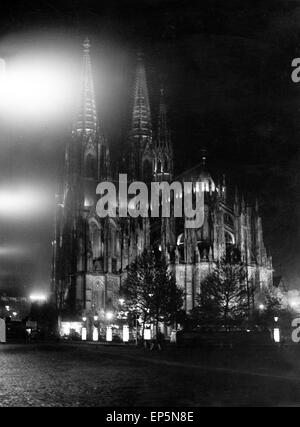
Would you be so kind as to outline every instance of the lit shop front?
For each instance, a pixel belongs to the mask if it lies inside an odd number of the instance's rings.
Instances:
[[[92,325],[92,327],[85,316],[81,321],[61,321],[59,326],[60,336],[62,339],[69,340],[94,341],[95,342],[122,342],[126,343],[132,340],[133,335],[128,325],[108,324],[104,325],[100,324],[96,320]]]

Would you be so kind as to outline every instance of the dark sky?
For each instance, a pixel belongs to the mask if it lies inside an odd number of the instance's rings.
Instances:
[[[300,287],[300,159],[299,155],[300,133],[300,86],[291,82],[291,60],[300,55],[300,1],[171,1],[146,0],[98,1],[63,0],[58,2],[32,0],[30,4],[26,1],[0,2],[0,57],[9,57],[31,43],[36,47],[57,46],[80,60],[81,41],[88,33],[93,45],[96,86],[106,89],[98,92],[98,109],[113,152],[116,152],[126,129],[135,50],[142,48],[146,54],[151,94],[155,107],[157,90],[161,81],[165,81],[176,155],[176,167],[179,172],[200,162],[201,147],[207,147],[209,154],[209,164],[215,176],[225,171],[229,185],[237,185],[244,191],[251,202],[257,197],[262,213],[266,244],[273,256],[276,274],[283,274],[291,287]],[[0,184],[32,180],[44,184],[51,197],[59,180],[64,147],[70,125],[70,114],[66,114],[58,127],[48,122],[36,131],[21,133],[16,129],[1,134]],[[19,254],[0,255],[0,281],[2,288],[16,284],[24,293],[28,289],[47,287],[50,273],[50,246],[53,216],[50,208],[48,213],[28,221],[0,221],[0,243],[27,248]]]

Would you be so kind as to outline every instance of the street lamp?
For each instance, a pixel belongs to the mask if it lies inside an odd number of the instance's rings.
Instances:
[[[275,326],[273,333],[274,331],[274,340],[276,343],[280,343],[280,330],[277,324],[276,327]],[[279,319],[276,315],[274,318],[274,323],[275,321],[276,325]]]
[[[33,295],[29,295],[31,296],[29,297],[32,302],[45,302],[47,298],[46,295],[40,294],[31,294]]]
[[[6,68],[5,59],[0,59],[0,112],[7,120],[15,122],[17,118],[22,123],[24,119],[39,122],[41,117],[50,116],[56,119],[60,119],[59,114],[71,107],[75,97],[75,91],[78,74],[74,71],[72,61],[67,60],[63,60],[59,51],[51,55],[47,54],[35,53],[25,50],[23,54],[12,59]]]
[[[87,330],[86,326],[83,326],[82,328],[81,335],[82,341],[86,341],[87,339]],[[83,316],[82,319],[83,322],[85,323],[87,319],[87,317]]]
[[[99,328],[95,327],[93,329],[93,341],[95,341],[95,342],[99,340],[99,334],[98,329]]]
[[[258,308],[259,308],[260,311],[263,311],[265,309],[265,305],[264,304],[260,304]]]
[[[108,320],[112,320],[114,316],[114,314],[110,311],[106,313],[106,319]]]

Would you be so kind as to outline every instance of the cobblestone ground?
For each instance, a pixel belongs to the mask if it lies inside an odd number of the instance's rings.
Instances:
[[[238,405],[300,405],[300,376],[291,373],[287,376],[260,373],[259,375],[243,372],[236,373],[230,369],[211,366],[207,368],[195,365],[195,360],[184,361],[181,355],[174,359],[168,354],[151,354],[140,349],[102,346],[87,346],[63,344],[37,344],[17,345],[8,344],[0,346],[0,407],[11,406],[202,406],[211,405],[215,406]]]

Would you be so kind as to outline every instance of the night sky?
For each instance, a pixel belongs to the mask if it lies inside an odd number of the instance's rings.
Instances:
[[[228,185],[242,189],[251,203],[258,198],[263,219],[265,242],[273,258],[276,275],[282,275],[291,288],[300,288],[300,158],[300,86],[291,81],[291,60],[300,55],[300,1],[202,1],[97,1],[62,0],[58,2],[48,1],[0,1],[0,56],[9,59],[26,49],[55,49],[80,68],[82,39],[88,34],[91,40],[99,112],[113,155],[117,153],[128,128],[131,83],[134,75],[134,59],[137,48],[145,51],[150,90],[155,112],[159,85],[162,81],[166,88],[175,154],[176,170],[180,172],[200,162],[202,148],[206,147],[209,154],[209,167],[214,177],[226,173]],[[53,224],[53,196],[61,178],[64,149],[71,125],[72,111],[65,111],[56,123],[44,116],[39,124],[23,123],[22,129],[0,121],[1,127],[0,184],[9,186],[23,182],[37,182],[44,188],[50,204],[40,215],[18,220],[0,219],[0,288],[25,294],[34,289],[48,289],[50,275],[51,243]],[[4,252],[7,246],[12,246],[20,250]]]

